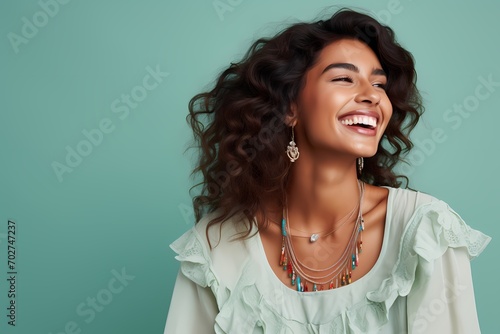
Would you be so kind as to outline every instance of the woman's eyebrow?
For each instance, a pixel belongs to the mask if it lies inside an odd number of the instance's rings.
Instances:
[[[359,69],[356,65],[349,63],[332,63],[327,66],[322,72],[322,74],[333,68],[341,68],[349,70],[354,72],[359,73]],[[374,75],[378,75],[387,76],[384,70],[380,68],[377,68],[373,69],[371,74]]]
[[[331,69],[336,68],[341,68],[349,70],[354,72],[359,73],[359,68],[353,64],[349,63],[331,63],[333,64],[329,64],[322,72],[322,74],[326,72]]]
[[[388,77],[387,76],[387,75],[385,71],[383,69],[379,68],[374,68],[376,69],[373,69],[371,74],[374,75],[379,75]]]

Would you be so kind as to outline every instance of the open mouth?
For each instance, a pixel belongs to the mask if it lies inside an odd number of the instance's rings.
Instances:
[[[347,116],[341,119],[341,123],[344,125],[351,126],[355,126],[367,129],[375,129],[377,125],[377,120],[375,117],[367,116],[361,116],[354,115],[356,116]]]

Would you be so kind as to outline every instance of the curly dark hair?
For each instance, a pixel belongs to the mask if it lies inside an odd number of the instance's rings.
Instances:
[[[290,137],[290,129],[285,123],[285,117],[304,84],[304,75],[316,61],[321,50],[332,42],[342,39],[356,39],[365,43],[375,52],[387,76],[386,93],[393,106],[393,113],[375,155],[365,159],[364,168],[360,179],[372,185],[401,187],[400,177],[408,181],[405,176],[395,174],[394,167],[413,146],[408,136],[416,125],[423,111],[421,97],[416,87],[416,73],[412,55],[396,42],[393,30],[368,15],[345,8],[336,12],[328,19],[310,23],[296,23],[273,37],[257,39],[240,62],[232,64],[220,74],[212,90],[195,96],[190,100],[187,120],[192,128],[200,154],[198,164],[192,174],[202,172],[203,180],[190,189],[201,188],[199,194],[192,199],[197,222],[203,215],[217,211],[217,215],[209,223],[207,230],[211,225],[223,222],[237,212],[243,212],[252,225],[256,212],[264,212],[263,194],[276,194],[276,198],[283,198],[291,163],[284,152]],[[258,228],[266,227],[266,222],[258,222]],[[242,237],[250,235],[250,225]]]

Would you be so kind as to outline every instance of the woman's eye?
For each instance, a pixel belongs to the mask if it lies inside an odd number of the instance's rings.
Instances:
[[[338,81],[343,82],[347,82],[351,83],[353,82],[352,78],[348,77],[338,77],[340,78],[335,78],[330,81],[334,82]]]
[[[386,87],[386,84],[380,83],[376,83],[372,85],[375,87],[378,87],[384,89],[385,91]]]

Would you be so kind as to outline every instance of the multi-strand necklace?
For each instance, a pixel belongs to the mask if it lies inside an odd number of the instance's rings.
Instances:
[[[315,291],[327,289],[331,289],[350,284],[352,280],[352,272],[359,264],[359,255],[362,251],[362,232],[364,229],[364,221],[362,215],[362,204],[364,192],[364,183],[358,180],[359,194],[359,201],[357,206],[347,216],[343,218],[344,222],[340,223],[331,231],[323,235],[324,236],[331,234],[337,230],[350,220],[353,212],[358,208],[358,214],[354,224],[350,238],[345,249],[337,261],[330,266],[321,269],[311,268],[299,260],[295,253],[291,239],[287,205],[286,202],[283,212],[282,224],[281,228],[282,232],[282,242],[280,264],[287,273],[291,281],[292,286],[296,286],[297,291]],[[315,242],[320,238],[320,233],[313,233],[309,238],[311,243]],[[313,273],[311,274],[306,273],[305,269]],[[309,290],[309,285],[312,285],[311,290]]]

